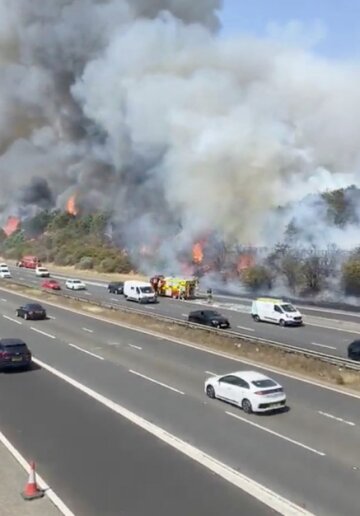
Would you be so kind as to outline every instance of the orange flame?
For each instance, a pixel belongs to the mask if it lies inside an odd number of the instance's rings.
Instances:
[[[201,264],[203,260],[204,255],[202,245],[200,242],[196,242],[198,243],[195,243],[192,250],[192,254],[193,262],[197,264]]]
[[[66,205],[66,209],[67,213],[68,213],[75,216],[76,214],[77,216],[78,211],[76,207],[76,196],[74,193],[68,200]]]
[[[244,254],[239,257],[239,258],[237,266],[237,270],[239,274],[255,265],[255,258],[253,255],[249,254]]]

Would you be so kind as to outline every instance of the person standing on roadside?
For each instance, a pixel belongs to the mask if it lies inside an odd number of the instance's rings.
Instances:
[[[212,290],[210,287],[207,291],[207,300],[209,304],[211,304],[213,300],[213,295]]]

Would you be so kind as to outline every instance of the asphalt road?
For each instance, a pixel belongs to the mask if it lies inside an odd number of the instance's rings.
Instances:
[[[204,380],[210,374],[250,368],[236,361],[129,330],[57,308],[49,307],[50,320],[33,322],[14,319],[14,312],[21,299],[13,294],[4,293],[0,300],[2,335],[20,337],[26,340],[38,358],[176,435],[287,498],[320,516],[357,515],[360,457],[358,434],[360,426],[360,403],[359,399],[275,373],[269,373],[286,388],[290,408],[288,412],[265,416],[247,416],[237,409],[216,401],[208,400],[203,393]],[[22,396],[30,397],[36,405],[37,421],[31,435],[41,430],[39,439],[46,444],[42,460],[48,465],[44,475],[52,472],[50,462],[56,470],[57,461],[66,462],[66,471],[71,470],[72,451],[63,454],[73,439],[80,456],[76,460],[84,463],[82,482],[94,491],[93,472],[83,455],[88,453],[81,443],[83,433],[90,433],[89,439],[93,447],[112,447],[113,440],[123,441],[116,427],[108,425],[110,434],[102,434],[93,420],[86,419],[80,404],[69,408],[67,388],[57,381],[56,389],[43,371],[22,375],[18,378],[41,378],[40,385],[23,387],[13,393],[12,383],[0,390],[0,420],[25,454],[30,452],[28,437],[22,426],[29,419],[22,415]],[[58,476],[49,476],[59,494],[66,493],[66,501],[69,505],[75,495],[63,490],[70,480],[65,478],[64,469],[59,466]],[[53,429],[52,420],[67,434],[65,443]],[[17,382],[17,375],[2,375],[0,382]],[[53,403],[59,416],[55,416],[50,407]],[[74,470],[79,478],[79,466],[75,462]],[[203,514],[187,510],[181,514]],[[84,431],[79,420],[77,416],[85,421]],[[222,507],[223,514],[232,514],[231,510],[227,511]],[[45,406],[38,410],[43,398]]]
[[[354,340],[360,338],[360,320],[359,315],[333,311],[320,311],[316,308],[301,309],[305,316],[305,326],[292,328],[293,327],[282,328],[276,325],[263,323],[255,323],[250,316],[250,303],[223,297],[215,299],[213,307],[228,317],[233,330],[250,337],[258,337],[292,345],[301,348],[347,358],[347,345]],[[190,311],[204,305],[205,301],[199,300],[192,302],[179,301],[160,297],[160,302],[155,305],[141,305],[126,301],[122,295],[110,295],[105,287],[106,283],[85,281],[88,286],[88,290],[75,292],[64,289],[67,294],[83,298],[110,303],[116,305],[124,305],[145,312],[157,313],[182,320],[186,320]],[[40,285],[42,280],[35,277],[35,271],[13,267],[11,269],[14,279],[24,282],[30,285]],[[54,275],[65,286],[59,275]]]

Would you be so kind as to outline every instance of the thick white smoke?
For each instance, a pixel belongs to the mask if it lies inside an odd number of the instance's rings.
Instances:
[[[219,0],[5,0],[0,0],[0,171],[2,182],[0,200],[4,214],[29,212],[35,206],[55,205],[62,207],[70,194],[75,191],[84,209],[109,209],[114,211],[114,220],[128,245],[161,240],[161,251],[169,258],[204,232],[215,231],[229,239],[245,243],[271,244],[279,239],[291,214],[271,216],[275,207],[294,202],[313,192],[359,183],[360,99],[360,66],[356,63],[329,62],[299,48],[289,47],[284,43],[240,37],[226,42],[217,35]],[[334,239],[324,220],[316,229],[326,242]],[[306,220],[322,219],[315,208],[307,206]],[[45,200],[38,192],[40,184]]]

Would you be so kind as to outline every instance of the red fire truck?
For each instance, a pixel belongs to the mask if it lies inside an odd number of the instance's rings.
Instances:
[[[35,256],[24,256],[17,264],[17,266],[32,269],[37,269],[35,268],[41,266],[41,263],[39,259]]]

